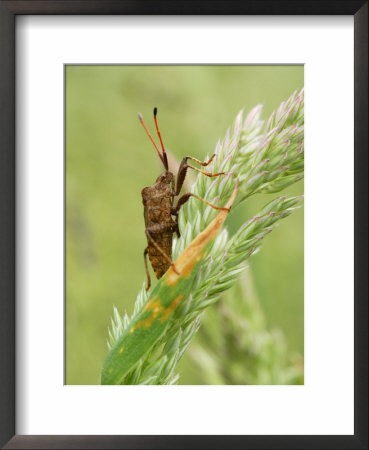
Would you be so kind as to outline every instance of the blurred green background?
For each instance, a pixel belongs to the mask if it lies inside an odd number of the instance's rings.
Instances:
[[[159,158],[137,119],[137,112],[141,111],[150,130],[155,131],[151,113],[154,106],[158,107],[158,120],[165,146],[179,160],[188,154],[203,159],[206,154],[211,154],[218,139],[222,139],[240,109],[244,108],[245,113],[258,104],[264,104],[262,119],[266,119],[275,108],[295,90],[304,87],[303,66],[66,66],[66,291],[66,384],[98,384],[102,363],[107,351],[107,331],[114,304],[121,311],[132,312],[137,293],[145,279],[143,253],[146,243],[141,195],[142,188],[153,183],[162,170]],[[260,252],[249,260],[252,272],[254,289],[257,293],[268,327],[279,327],[285,337],[288,350],[302,354],[304,349],[303,256],[303,209],[282,221],[278,228],[266,238]],[[231,231],[257,213],[264,204],[279,194],[253,196],[230,216],[227,225]],[[190,356],[191,346],[179,365],[181,375],[180,384],[204,384],[204,379]],[[301,181],[282,194],[297,195],[303,194],[303,185]]]

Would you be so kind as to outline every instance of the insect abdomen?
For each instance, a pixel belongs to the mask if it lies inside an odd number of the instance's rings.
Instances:
[[[148,255],[153,269],[157,278],[160,279],[168,269],[171,265],[169,263],[151,242],[149,240],[148,245]],[[171,260],[172,238],[172,232],[163,234],[161,234],[159,239],[157,239],[157,236],[153,235],[155,241]]]

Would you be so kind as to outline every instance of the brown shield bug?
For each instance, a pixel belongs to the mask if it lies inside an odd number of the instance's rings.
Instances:
[[[194,197],[215,209],[229,211],[229,209],[217,206],[208,202],[196,195],[188,192],[179,198],[174,207],[174,197],[179,195],[187,173],[187,169],[190,168],[209,177],[216,177],[224,174],[224,172],[214,173],[205,172],[187,163],[188,160],[192,160],[202,166],[208,166],[212,161],[215,156],[215,153],[207,162],[203,162],[191,156],[187,156],[183,158],[179,167],[176,180],[174,174],[169,171],[167,156],[158,126],[157,119],[157,108],[154,108],[154,120],[156,129],[161,145],[161,152],[159,149],[144,122],[141,113],[138,114],[139,119],[147,134],[154,146],[164,166],[165,170],[156,180],[153,185],[143,188],[141,192],[144,208],[144,214],[147,240],[148,244],[144,251],[144,256],[145,268],[147,276],[147,291],[151,284],[147,261],[148,254],[153,269],[157,278],[160,279],[170,266],[178,273],[171,258],[172,252],[172,239],[174,231],[180,238],[180,232],[178,226],[178,216],[181,206],[188,201],[190,197]]]

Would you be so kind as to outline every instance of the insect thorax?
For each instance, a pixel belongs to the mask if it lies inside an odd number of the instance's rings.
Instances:
[[[153,186],[146,187],[141,191],[144,207],[144,215],[146,228],[157,224],[168,223],[172,223],[171,213],[171,209],[173,202],[173,194],[172,187],[165,183],[156,182]]]
[[[167,198],[173,198],[173,190],[171,185],[166,183],[160,182],[156,182],[154,185],[143,188],[141,192],[143,203],[146,204],[152,200],[156,203],[159,202],[160,204],[160,199]]]

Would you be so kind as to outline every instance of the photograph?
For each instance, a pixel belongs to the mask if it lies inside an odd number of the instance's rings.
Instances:
[[[65,365],[64,384],[69,385],[304,385],[304,65],[92,65],[66,64],[64,69],[65,215]]]
[[[0,128],[2,297],[0,317],[1,331],[0,448],[181,448],[185,449],[248,448],[368,448],[367,349],[367,224],[368,140],[368,0],[333,2],[169,2],[0,0]]]

